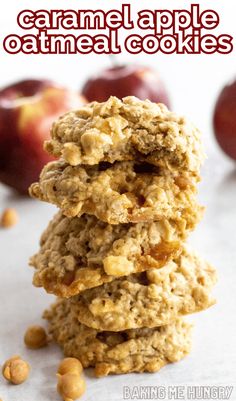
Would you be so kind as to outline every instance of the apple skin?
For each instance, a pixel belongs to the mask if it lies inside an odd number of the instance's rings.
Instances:
[[[236,80],[223,88],[217,100],[214,111],[213,119],[213,123],[215,135],[218,143],[224,152],[232,159],[236,160]]]
[[[95,100],[101,102],[106,101],[111,96],[115,96],[121,99],[126,96],[135,96],[142,100],[148,99],[153,102],[159,103],[163,103],[169,107],[170,105],[169,97],[164,85],[157,72],[151,68],[135,65],[123,65],[105,69],[87,81],[82,89],[82,93],[88,101],[93,101]]]
[[[48,155],[43,148],[43,142],[50,137],[50,128],[54,120],[67,111],[73,108],[79,107],[83,101],[82,97],[65,88],[61,87],[53,82],[45,80],[37,80],[33,79],[19,82],[0,90],[0,181],[5,184],[15,189],[20,193],[27,194],[29,185],[38,179],[42,167],[49,161],[53,159],[52,156]]]

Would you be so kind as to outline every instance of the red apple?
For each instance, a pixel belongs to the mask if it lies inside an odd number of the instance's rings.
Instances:
[[[225,153],[230,157],[236,161],[236,80],[234,82],[224,87],[219,96],[216,104],[214,112],[213,121],[214,129],[216,138],[220,146]]]
[[[105,69],[87,81],[82,89],[82,93],[88,101],[100,101],[98,102],[106,101],[109,96],[115,96],[119,98],[132,95],[137,97],[143,100],[148,99],[154,102],[166,104],[168,107],[170,103],[168,95],[164,85],[157,71],[150,68],[136,65],[123,65]]]
[[[44,140],[49,139],[50,128],[54,120],[67,111],[80,105],[82,101],[82,97],[50,81],[36,80],[26,80],[14,84],[0,90],[0,181],[8,185],[22,193],[27,193],[29,185],[37,179],[42,168],[53,157],[44,152],[43,145]]]

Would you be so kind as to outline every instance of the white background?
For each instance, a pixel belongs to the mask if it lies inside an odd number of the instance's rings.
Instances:
[[[208,207],[204,219],[189,240],[199,252],[217,267],[219,274],[219,282],[215,292],[218,300],[217,305],[206,312],[190,318],[196,322],[193,351],[190,356],[180,363],[166,367],[157,374],[115,376],[98,380],[91,377],[91,372],[86,373],[87,379],[87,392],[83,399],[94,401],[122,400],[122,385],[156,385],[160,386],[177,385],[236,385],[236,343],[236,248],[235,244],[236,208],[236,177],[235,164],[222,154],[215,142],[212,130],[212,112],[217,94],[223,85],[235,76],[236,62],[236,49],[231,55],[170,55],[136,56],[122,55],[117,58],[121,62],[137,62],[150,65],[157,69],[165,81],[169,89],[174,110],[188,116],[202,131],[208,158],[203,170],[203,179],[200,189],[200,201]],[[9,386],[0,377],[0,397],[4,401],[36,401],[59,400],[55,388],[55,376],[56,366],[62,355],[55,345],[41,351],[30,352],[24,348],[22,341],[23,334],[29,324],[39,323],[42,311],[54,298],[45,294],[43,290],[33,288],[31,284],[32,271],[27,266],[27,260],[37,249],[40,234],[55,211],[54,207],[31,200],[17,197],[8,189],[0,186],[0,209],[11,206],[16,208],[20,217],[20,223],[13,229],[6,231],[0,230],[0,364],[9,356],[19,353],[31,363],[32,369],[30,380],[18,387]],[[0,87],[23,78],[51,78],[78,91],[86,78],[111,62],[108,56],[46,55],[41,56],[7,55],[0,47]],[[10,33],[17,32],[16,23],[17,12],[25,8],[37,9],[44,8],[104,8],[119,6],[122,2],[116,1],[69,0],[28,1],[9,0],[1,5],[0,20],[0,40]],[[207,0],[199,2],[203,8],[214,8],[220,13],[221,19],[220,33],[231,33],[236,39],[236,4],[234,0]],[[178,0],[149,1],[145,1],[142,8],[176,8],[187,7],[191,2]],[[231,399],[236,401],[236,390]],[[134,9],[137,1],[132,1]]]

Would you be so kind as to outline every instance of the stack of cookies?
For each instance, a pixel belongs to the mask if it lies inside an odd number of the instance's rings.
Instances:
[[[52,126],[51,139],[45,146],[48,152],[59,158],[44,167],[39,182],[32,185],[29,191],[33,197],[57,205],[60,209],[42,236],[40,251],[29,261],[35,269],[34,285],[58,296],[58,300],[44,315],[49,322],[49,328],[54,338],[63,348],[65,355],[79,358],[84,367],[93,366],[97,376],[117,373],[157,371],[167,363],[181,360],[191,349],[191,325],[182,319],[184,315],[204,310],[215,302],[210,293],[216,279],[215,269],[189,250],[185,243],[187,237],[202,217],[202,207],[198,205],[196,198],[196,188],[203,156],[199,131],[184,119],[171,112],[163,105],[128,97],[121,100],[111,96],[105,103],[93,102],[76,111],[65,114]]]

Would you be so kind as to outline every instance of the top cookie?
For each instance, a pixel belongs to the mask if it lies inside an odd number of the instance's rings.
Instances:
[[[172,170],[181,170],[197,173],[204,158],[199,131],[184,118],[172,113],[162,104],[155,104],[148,100],[142,101],[134,97],[125,97],[122,101],[115,97],[111,97],[104,103],[93,102],[86,105],[76,111],[72,111],[62,116],[53,124],[51,132],[51,139],[45,143],[45,149],[56,157],[60,156],[68,163],[73,166],[82,164],[95,165],[102,161],[109,162],[133,160],[143,161]]]

